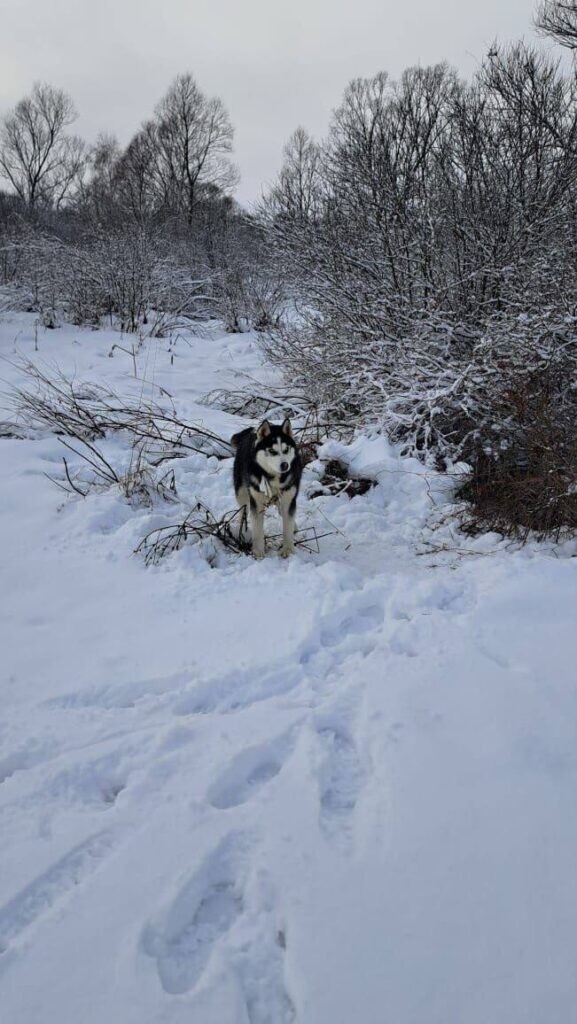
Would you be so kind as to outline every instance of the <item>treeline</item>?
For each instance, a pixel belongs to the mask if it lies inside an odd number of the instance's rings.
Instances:
[[[4,196],[4,212],[11,206],[41,219],[45,214],[65,211],[90,224],[111,224],[128,219],[139,225],[170,218],[183,219],[190,225],[199,206],[206,202],[225,201],[236,183],[237,172],[230,159],[234,131],[222,100],[204,96],[191,74],[179,75],[158,104],[152,118],[146,121],[123,151],[114,136],[101,135],[92,147],[69,130],[78,115],[68,94],[46,84],[36,83],[31,92],[4,118],[0,131],[0,172],[17,200]]]
[[[98,323],[105,315],[117,320],[123,330],[134,331],[147,322],[157,331],[168,329],[182,318],[222,317],[231,330],[268,325],[276,312],[275,291],[259,272],[262,229],[232,198],[238,175],[231,159],[233,128],[221,99],[206,97],[190,74],[178,76],[154,111],[123,150],[113,136],[102,136],[90,147],[70,131],[77,116],[70,96],[48,85],[39,83],[5,118],[0,129],[0,175],[8,187],[0,196],[0,282],[17,284],[48,327],[64,317],[78,323]]]

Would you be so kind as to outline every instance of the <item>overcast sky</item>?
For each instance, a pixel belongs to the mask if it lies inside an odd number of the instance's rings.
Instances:
[[[269,0],[0,0],[0,114],[4,113],[39,79],[69,91],[81,115],[74,129],[90,141],[101,131],[114,132],[124,144],[147,115],[178,72],[191,71],[205,92],[222,97],[235,127],[235,158],[242,176],[237,198],[246,202],[257,198],[279,169],[283,143],[300,123],[316,136],[323,136],[331,113],[349,79],[385,70],[396,77],[406,65],[434,63],[444,58],[468,76],[493,40],[534,39],[532,24],[535,0]]]

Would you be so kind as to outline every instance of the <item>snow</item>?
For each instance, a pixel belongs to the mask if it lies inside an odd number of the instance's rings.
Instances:
[[[190,1024],[384,1024],[569,1024],[576,1004],[575,937],[577,933],[577,675],[574,664],[576,549],[533,544],[519,550],[491,535],[468,541],[448,517],[452,482],[404,458],[379,436],[326,445],[323,456],[345,458],[353,473],[374,478],[375,488],[350,500],[344,495],[306,500],[319,466],[307,468],[298,519],[330,533],[316,554],[301,549],[285,563],[271,546],[264,562],[222,552],[212,567],[204,550],[191,543],[148,569],[133,549],[151,528],[169,523],[200,498],[218,515],[233,507],[230,462],[194,455],[175,464],[180,506],[133,507],[115,490],[69,499],[46,476],[60,474],[62,447],[57,437],[39,432],[35,438],[0,440],[2,560],[2,722],[0,730],[0,1000],[4,1024]],[[198,403],[214,387],[238,387],[244,374],[268,378],[253,335],[223,336],[215,329],[176,340],[147,340],[136,357],[109,351],[119,335],[68,327],[35,335],[33,316],[14,314],[0,323],[4,380],[21,380],[14,351],[83,379],[103,382],[134,398],[154,383],[170,390],[180,414],[227,437],[248,422]],[[106,455],[119,467],[127,464],[126,438],[107,438]]]

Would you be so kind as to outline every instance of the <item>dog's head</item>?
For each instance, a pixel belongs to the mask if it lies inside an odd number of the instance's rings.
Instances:
[[[290,420],[286,417],[282,424],[272,424],[266,419],[261,423],[256,432],[256,443],[255,454],[256,460],[262,469],[269,474],[279,476],[288,472],[297,454],[297,448],[292,432]]]

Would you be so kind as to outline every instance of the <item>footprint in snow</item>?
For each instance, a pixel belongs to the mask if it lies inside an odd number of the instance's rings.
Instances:
[[[400,624],[394,631],[390,638],[389,643],[390,650],[397,655],[410,658],[418,657],[419,653],[417,638],[417,629],[413,620],[400,620]]]
[[[124,834],[123,829],[109,829],[95,834],[71,849],[0,908],[0,954],[5,952],[13,940],[37,920],[50,912],[54,906],[58,906],[78,890],[78,886],[99,867],[120,842]]]
[[[236,670],[202,684],[196,685],[173,706],[173,713],[178,716],[197,715],[215,712],[232,713],[277,696],[287,693],[296,688],[301,680],[293,664],[277,664],[273,670],[267,669],[262,671],[246,670],[243,675]]]
[[[243,910],[243,893],[240,879],[246,848],[240,837],[234,834],[226,837],[179,891],[166,912],[159,920],[146,926],[142,936],[142,947],[145,953],[156,960],[159,977],[163,988],[168,994],[182,994],[194,988],[203,974],[215,947],[231,928]]]
[[[337,617],[333,623],[329,622],[322,628],[320,638],[322,646],[331,647],[346,641],[350,636],[357,636],[374,631],[383,621],[383,608],[377,604],[364,607],[360,607],[351,614],[343,618]]]
[[[334,648],[339,648],[339,656],[360,652],[366,654],[370,653],[374,647],[374,641],[371,636],[383,623],[383,608],[380,604],[361,605],[356,601],[347,609],[342,609],[322,621],[319,636],[312,639],[305,647],[300,658],[301,665],[309,665],[317,656],[321,659]]]
[[[321,828],[328,839],[336,846],[344,851],[349,850],[353,836],[352,823],[351,819],[360,794],[363,773],[354,743],[345,732],[332,728],[323,728],[318,731],[318,737],[325,751],[325,756],[320,773],[320,805],[319,820]]]
[[[220,809],[226,809],[239,806],[255,796],[262,788],[279,774],[286,759],[292,750],[295,739],[295,732],[293,728],[269,743],[244,750],[233,759],[228,767],[211,787],[208,793],[208,799],[213,806]]]
[[[44,707],[63,709],[99,708],[104,710],[115,709],[131,709],[140,701],[168,698],[180,693],[191,680],[191,672],[178,672],[166,677],[158,677],[115,684],[106,684],[52,698],[44,702]]]
[[[0,785],[17,772],[31,769],[58,756],[61,747],[53,740],[39,740],[31,739],[25,746],[5,756],[0,763]]]
[[[253,907],[258,906],[260,912],[252,917],[251,941],[237,945],[232,961],[244,999],[247,1024],[294,1024],[297,1017],[296,1008],[287,986],[285,959],[287,948],[291,940],[279,914],[278,900],[274,889],[270,887],[268,877],[260,872],[253,880],[250,901]]]
[[[278,940],[275,944],[263,943],[258,951],[252,948],[245,961],[239,965],[238,971],[244,996],[246,1012],[249,1024],[292,1024],[296,1019],[296,1008],[285,985],[284,974],[284,946],[280,947]]]
[[[123,748],[102,757],[70,766],[56,773],[41,790],[45,800],[57,800],[60,805],[71,805],[75,804],[102,809],[111,807],[119,796],[126,788],[130,771],[131,751]]]

